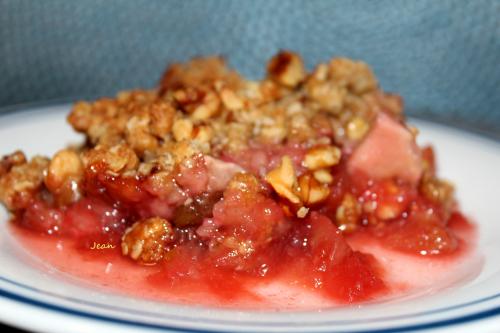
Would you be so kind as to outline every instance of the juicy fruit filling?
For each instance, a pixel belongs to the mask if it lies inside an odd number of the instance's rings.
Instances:
[[[246,80],[228,68],[220,58],[196,59],[184,65],[174,64],[165,73],[157,90],[122,92],[114,99],[105,98],[92,103],[78,102],[67,119],[74,129],[87,135],[86,143],[80,147],[62,149],[50,159],[38,156],[29,160],[19,151],[6,156],[0,161],[0,198],[13,215],[12,222],[34,232],[74,239],[80,248],[91,248],[95,243],[115,245],[124,256],[140,265],[158,265],[165,269],[152,279],[166,281],[169,288],[200,288],[208,283],[218,296],[242,294],[246,292],[238,281],[287,278],[295,284],[341,302],[354,302],[371,299],[387,290],[384,275],[373,256],[353,250],[349,244],[349,236],[364,233],[390,249],[418,256],[442,256],[456,252],[460,243],[448,223],[464,219],[457,210],[451,185],[437,177],[432,147],[419,148],[415,141],[416,131],[404,124],[401,98],[380,90],[370,69],[363,63],[337,58],[307,74],[299,56],[290,52],[282,52],[269,61],[267,78],[259,82]]]

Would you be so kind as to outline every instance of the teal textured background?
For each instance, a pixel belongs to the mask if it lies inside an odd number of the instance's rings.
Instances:
[[[348,56],[368,62],[373,68],[385,90],[397,92],[404,97],[409,114],[463,125],[500,134],[500,0],[461,1],[457,0],[350,1],[190,0],[186,1],[124,0],[92,0],[76,1],[54,0],[37,1],[21,0],[0,0],[0,106],[51,100],[63,100],[111,95],[123,89],[154,86],[168,62],[186,59],[196,55],[223,54],[231,65],[244,74],[254,78],[262,77],[267,59],[281,48],[291,49],[302,53],[308,67],[334,56]]]

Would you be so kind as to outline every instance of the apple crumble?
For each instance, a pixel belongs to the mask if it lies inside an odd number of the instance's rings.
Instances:
[[[71,126],[86,137],[85,145],[60,149],[52,158],[36,156],[29,160],[20,150],[4,157],[0,163],[0,199],[12,215],[12,223],[34,232],[74,239],[83,247],[99,242],[115,245],[119,254],[140,265],[163,265],[166,275],[178,279],[200,279],[209,275],[262,279],[290,276],[301,280],[303,285],[331,298],[347,302],[370,299],[387,288],[376,257],[352,249],[347,238],[363,233],[394,250],[418,256],[436,257],[454,253],[461,245],[449,224],[465,220],[457,209],[452,185],[437,177],[433,149],[416,145],[417,130],[405,124],[402,97],[382,91],[371,69],[364,63],[344,58],[335,58],[307,72],[300,55],[283,50],[268,62],[266,78],[260,81],[247,80],[226,65],[221,57],[198,58],[168,67],[156,89],[120,92],[116,97],[77,102],[67,118]]]

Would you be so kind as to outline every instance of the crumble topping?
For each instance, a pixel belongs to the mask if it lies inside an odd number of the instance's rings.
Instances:
[[[25,208],[30,203],[32,196],[36,194],[36,191],[42,187],[49,163],[49,159],[41,156],[35,156],[28,162],[23,153],[16,152],[2,159],[2,168],[3,174],[0,174],[0,199],[8,209],[12,211]]]
[[[173,242],[174,233],[172,227],[168,221],[161,218],[155,217],[138,221],[126,230],[122,238],[121,246],[122,254],[145,264],[155,263],[163,259],[163,258],[168,251],[166,247],[168,244]]]
[[[301,58],[292,52],[284,51],[272,58],[268,65],[268,77],[260,82],[246,80],[227,67],[221,58],[198,58],[184,65],[174,64],[164,74],[158,90],[121,92],[115,99],[104,98],[92,103],[78,102],[67,119],[73,127],[87,136],[90,149],[98,144],[107,148],[119,144],[127,144],[141,158],[146,154],[158,155],[167,150],[175,150],[174,146],[182,147],[185,140],[192,144],[191,149],[216,156],[225,150],[238,150],[248,147],[248,143],[277,144],[288,142],[313,146],[318,143],[333,144],[341,146],[361,140],[367,132],[376,113],[382,109],[400,117],[403,103],[399,97],[384,93],[378,88],[376,79],[370,69],[363,63],[341,58],[320,65],[309,75],[305,70]]]
[[[454,204],[453,187],[436,177],[433,158],[427,150],[420,151],[414,142],[415,134],[403,124],[403,105],[401,97],[381,91],[372,70],[364,63],[344,58],[335,58],[307,73],[300,55],[284,50],[269,61],[265,78],[260,81],[247,80],[228,67],[221,57],[196,58],[185,64],[173,64],[165,72],[157,89],[120,92],[116,97],[76,103],[67,118],[71,126],[86,136],[86,143],[77,149],[62,149],[50,159],[37,156],[30,161],[19,151],[5,157],[0,161],[0,200],[12,211],[21,211],[34,202],[44,201],[55,207],[68,207],[99,187],[99,195],[107,195],[123,204],[143,202],[146,207],[138,208],[133,223],[122,236],[122,254],[145,264],[155,263],[163,259],[177,236],[175,229],[194,228],[201,239],[210,238],[209,247],[233,257],[239,255],[248,256],[281,233],[284,216],[293,216],[303,221],[317,208],[329,216],[341,232],[349,233],[363,226],[385,222],[400,216],[413,198],[413,186],[429,201],[444,207],[449,214]],[[332,169],[345,167],[350,176],[360,173],[372,180],[382,180],[376,189],[370,188],[364,193],[350,193],[344,180],[333,175]],[[250,210],[238,213],[239,206],[250,202],[267,210],[261,216]],[[326,202],[335,209],[320,208]],[[411,194],[404,198],[404,190]],[[228,224],[228,215],[234,223]]]

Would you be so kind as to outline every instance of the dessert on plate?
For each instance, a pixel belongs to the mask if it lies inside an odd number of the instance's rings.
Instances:
[[[266,79],[258,81],[247,80],[228,67],[220,57],[197,58],[183,64],[173,64],[166,70],[157,89],[120,92],[116,97],[75,103],[67,119],[75,130],[86,135],[82,146],[64,147],[50,158],[38,156],[29,159],[20,150],[4,156],[0,163],[0,199],[11,214],[13,226],[51,243],[66,239],[81,253],[101,250],[116,260],[126,261],[128,269],[143,270],[145,281],[181,294],[192,292],[230,300],[257,297],[252,291],[253,286],[281,281],[339,303],[351,303],[375,299],[391,290],[386,271],[376,256],[353,245],[357,243],[373,244],[412,257],[428,260],[456,255],[468,244],[455,229],[470,225],[457,208],[452,185],[437,176],[432,147],[419,147],[416,142],[417,130],[405,122],[402,97],[382,91],[371,69],[365,63],[338,57],[307,72],[299,55],[283,50],[268,62]]]

